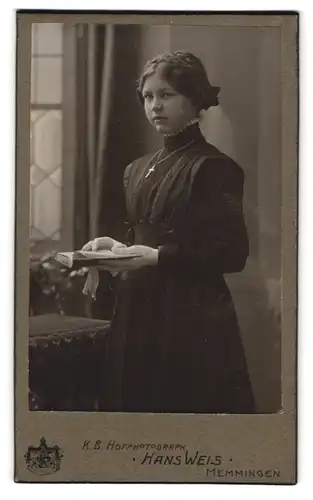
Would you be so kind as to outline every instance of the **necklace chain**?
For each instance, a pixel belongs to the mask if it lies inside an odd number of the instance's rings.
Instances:
[[[199,118],[195,118],[191,120],[186,124],[178,130],[172,133],[164,134],[164,137],[173,137],[178,135],[192,125],[196,124],[194,123],[199,123],[200,119]]]
[[[168,154],[167,156],[160,160],[159,159],[161,155],[165,148],[164,148],[156,153],[153,157],[152,160],[157,156],[156,160],[148,170],[145,176],[145,178],[148,178],[151,174],[155,170],[156,166],[163,162],[173,155],[173,154],[178,152],[186,148],[190,145],[196,141],[194,140],[191,141],[178,149],[177,149]]]

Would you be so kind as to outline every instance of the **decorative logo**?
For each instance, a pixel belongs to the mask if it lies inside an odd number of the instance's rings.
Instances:
[[[47,446],[45,438],[41,437],[39,447],[29,446],[26,454],[24,455],[26,463],[27,468],[29,471],[39,475],[51,474],[57,472],[60,468],[61,459],[63,456],[62,450],[57,446],[49,447]]]

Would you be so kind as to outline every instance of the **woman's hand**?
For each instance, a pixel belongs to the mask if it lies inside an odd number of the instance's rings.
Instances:
[[[120,272],[136,270],[142,267],[151,266],[156,265],[158,260],[158,249],[153,248],[143,245],[134,245],[129,247],[118,245],[114,245],[112,248],[112,252],[116,254],[125,256],[129,255],[138,254],[138,257],[133,257],[129,259],[120,259],[112,260],[106,264],[97,268],[100,270],[107,270],[115,274]]]

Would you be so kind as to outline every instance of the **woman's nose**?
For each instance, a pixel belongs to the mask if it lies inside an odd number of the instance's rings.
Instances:
[[[155,111],[160,110],[162,108],[162,104],[158,99],[154,99],[152,106],[152,110]]]

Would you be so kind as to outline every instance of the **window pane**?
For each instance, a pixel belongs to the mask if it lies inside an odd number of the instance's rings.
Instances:
[[[44,235],[48,238],[61,228],[61,196],[60,189],[48,178],[47,178],[34,188],[33,211],[34,216],[33,223],[34,228],[40,231]]]
[[[32,59],[31,86],[31,101],[35,104],[60,104],[62,100],[62,64],[63,60],[62,57],[49,58],[43,57],[36,57]]]
[[[33,123],[34,122],[44,114],[45,114],[46,110],[31,110],[31,123]]]
[[[32,164],[30,170],[30,183],[31,187],[30,200],[30,223],[31,231],[30,236],[33,241],[37,240],[51,239],[55,241],[60,240],[61,218],[62,162],[62,112],[58,110],[32,110],[31,115],[32,131],[31,136]]]
[[[62,55],[62,28],[64,26],[60,23],[32,23],[32,53],[35,55]]]
[[[30,175],[31,185],[34,186],[35,186],[41,182],[46,175],[45,171],[44,171],[39,167],[35,166],[37,165],[32,165],[31,168]]]
[[[31,149],[30,178],[30,236],[32,243],[32,250],[41,253],[57,247],[60,237],[61,228],[62,166],[62,107],[63,63],[63,25],[59,23],[34,23],[32,27],[32,62],[31,85],[31,105],[36,105],[36,109],[31,109],[31,122],[30,145]]]
[[[34,132],[35,121],[47,111],[41,110],[31,110],[31,115],[30,134],[30,160],[31,166],[34,162]]]
[[[54,233],[51,237],[52,240],[55,241],[59,241],[60,239],[60,231],[56,231],[56,233]]]
[[[50,179],[54,182],[57,187],[61,187],[62,185],[62,171],[61,167],[59,167],[50,175]]]
[[[32,162],[43,170],[47,172],[51,172],[62,163],[62,116],[61,111],[55,110],[47,111],[40,115],[33,123],[33,133],[32,138],[33,148],[33,155]]]
[[[38,241],[45,239],[45,236],[38,230],[34,227],[31,227],[30,230],[30,235],[32,240],[40,240]]]

